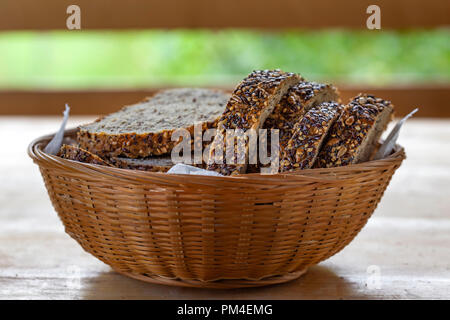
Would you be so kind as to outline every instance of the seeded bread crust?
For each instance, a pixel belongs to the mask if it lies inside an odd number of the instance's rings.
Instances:
[[[313,82],[303,81],[289,89],[288,93],[284,96],[280,102],[274,109],[265,122],[263,128],[268,129],[279,129],[279,140],[280,150],[283,150],[286,145],[293,135],[295,126],[305,113],[313,107],[321,103],[334,101],[339,102],[339,95],[337,89],[332,85]],[[270,141],[270,137],[268,135],[268,141]]]
[[[333,85],[306,81],[303,78],[302,81],[288,90],[287,94],[283,96],[283,98],[266,120],[262,128],[267,129],[267,140],[259,143],[267,145],[268,155],[270,158],[271,144],[271,133],[270,129],[279,129],[279,139],[280,159],[282,159],[281,154],[288,142],[293,136],[295,126],[307,111],[316,106],[324,102],[340,102],[339,92]],[[258,164],[248,164],[247,172],[251,173],[260,172],[261,168],[270,166],[270,164],[261,164],[259,161]]]
[[[315,166],[321,168],[341,166],[366,161],[370,158],[374,148],[382,133],[393,116],[393,107],[390,102],[367,94],[361,94],[356,97],[344,108],[342,113],[331,129],[327,140],[322,148]]]
[[[278,70],[259,70],[253,72],[237,85],[227,105],[225,111],[219,120],[216,135],[211,145],[207,168],[218,172],[224,175],[232,175],[246,172],[249,148],[247,143],[245,149],[245,159],[244,164],[234,163],[228,164],[224,159],[222,164],[218,164],[214,163],[215,153],[222,141],[227,129],[240,129],[246,132],[251,129],[256,130],[260,129],[267,118],[286,93],[290,87],[298,83],[302,79],[299,75],[292,73],[288,73]],[[216,157],[223,160],[223,154]]]
[[[107,161],[96,155],[88,151],[73,145],[69,145],[63,144],[58,154],[62,158],[80,162],[107,166],[111,167],[114,166]]]
[[[312,167],[319,153],[322,144],[328,132],[333,124],[339,116],[340,105],[334,102],[328,103],[326,102],[310,109],[294,127],[294,132],[292,136],[281,153],[280,172],[284,172],[310,168]]]
[[[118,135],[112,135],[101,132],[92,134],[87,131],[80,130],[77,135],[77,140],[80,145],[93,153],[98,154],[104,157],[115,157],[122,156],[132,158],[143,158],[156,155],[157,156],[169,154],[179,141],[171,141],[172,135],[176,129],[171,130],[166,130],[155,133],[138,134],[136,133],[126,133]],[[206,122],[201,124],[202,128],[202,133],[209,129],[217,129],[217,121]],[[182,129],[186,129],[193,138],[194,136],[194,125]]]
[[[105,157],[114,157],[123,156],[131,158],[141,158],[153,155],[162,155],[170,153],[178,141],[171,141],[172,133],[179,128],[184,128],[193,136],[195,123],[201,122],[202,131],[212,128],[217,128],[217,119],[222,113],[231,94],[220,90],[183,88],[165,90],[137,104],[125,107],[115,113],[103,117],[90,124],[81,126],[77,135],[77,140],[81,147],[95,154]]]
[[[307,111],[316,106],[324,102],[340,102],[339,91],[333,85],[306,81],[303,78],[302,81],[288,90],[288,91],[274,109],[265,122],[263,128],[267,130],[267,141],[260,141],[260,143],[267,145],[268,156],[270,157],[271,145],[271,133],[270,129],[279,129],[279,137],[280,159],[282,159],[281,154],[288,142],[292,137],[294,133],[296,125]],[[247,172],[251,173],[260,172],[261,168],[270,166],[270,164],[261,164],[259,161],[258,164],[248,164]]]

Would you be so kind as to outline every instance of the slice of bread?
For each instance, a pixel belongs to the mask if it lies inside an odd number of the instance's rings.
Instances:
[[[166,172],[174,165],[170,156],[162,156],[142,159],[138,159],[119,157],[115,157],[104,159],[86,150],[75,145],[62,145],[62,146],[58,154],[62,158],[80,162],[119,168],[137,170],[156,172]]]
[[[334,102],[325,102],[316,107],[311,108],[294,127],[292,138],[288,142],[285,147],[281,152],[280,159],[280,172],[293,171],[299,169],[306,169],[312,167],[318,155],[323,142],[328,132],[339,115],[340,105]]]
[[[234,91],[226,107],[225,111],[219,120],[216,134],[210,148],[210,152],[208,160],[208,170],[213,170],[225,175],[245,173],[247,167],[249,154],[249,144],[246,143],[244,154],[245,159],[238,159],[236,148],[232,163],[227,163],[223,156],[222,148],[226,155],[224,139],[227,130],[232,129],[239,129],[246,133],[249,129],[257,130],[261,128],[267,118],[286,93],[288,89],[298,83],[301,79],[299,75],[292,73],[288,73],[278,70],[261,70],[253,72],[240,82]],[[222,161],[221,165],[215,160]]]
[[[193,135],[195,123],[202,123],[202,129],[216,128],[218,118],[223,112],[230,95],[226,91],[208,89],[192,88],[181,88],[161,91],[153,96],[137,104],[125,107],[115,113],[103,117],[92,123],[80,127],[77,138],[80,145],[83,149],[102,156],[111,157],[123,156],[132,158],[145,157],[152,155],[169,154],[178,141],[171,141],[172,133],[179,128],[185,128]]]
[[[331,85],[314,82],[302,81],[291,88],[274,109],[265,122],[263,128],[268,129],[279,129],[279,139],[280,151],[282,151],[294,133],[294,127],[308,110],[324,102],[339,101],[339,95],[337,89]],[[270,143],[270,138],[267,139]]]
[[[366,94],[361,94],[356,97],[344,108],[342,113],[331,129],[327,140],[322,148],[315,166],[323,168],[341,166],[367,161],[373,153],[373,151],[382,133],[393,116],[393,105],[388,101]]]
[[[120,157],[113,157],[108,160],[115,166],[119,168],[137,170],[147,171],[154,172],[167,172],[174,164],[172,161],[170,156],[166,155],[167,156],[158,156],[147,158],[139,159]]]
[[[279,141],[280,159],[282,159],[281,154],[288,142],[293,136],[295,126],[307,111],[316,106],[324,102],[332,102],[330,101],[340,102],[339,91],[333,85],[302,80],[301,82],[289,89],[280,102],[266,120],[263,126],[264,129],[267,129],[267,140],[259,142],[267,145],[267,156],[271,157],[271,129],[275,129],[279,130]],[[271,164],[263,164],[259,162],[256,164],[249,164],[247,171],[256,172],[260,172],[261,168],[267,168]]]
[[[65,159],[86,163],[101,165],[112,167],[113,165],[107,161],[96,155],[88,151],[73,145],[69,145],[63,144],[58,154],[57,155]]]

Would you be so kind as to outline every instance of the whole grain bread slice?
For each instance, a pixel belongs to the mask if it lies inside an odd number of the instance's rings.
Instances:
[[[137,170],[149,171],[154,172],[166,172],[173,166],[178,162],[173,162],[171,155],[164,155],[160,156],[155,156],[143,158],[112,157],[107,160],[115,166],[121,168]],[[200,168],[206,168],[206,162],[198,163],[193,163],[194,156],[192,152],[190,159],[189,157],[186,161],[182,163]]]
[[[303,79],[300,83],[290,88],[280,101],[266,120],[263,126],[264,129],[267,129],[267,136],[265,141],[259,141],[260,144],[267,144],[267,156],[271,158],[271,129],[278,129],[279,137],[279,150],[280,159],[282,159],[282,153],[288,142],[292,138],[296,124],[300,121],[304,114],[312,108],[324,102],[340,102],[339,92],[335,87],[329,84],[325,84],[316,82],[310,82]],[[263,164],[259,161],[255,164],[249,164],[247,170],[250,172],[260,172],[262,168],[268,168],[270,164]]]
[[[139,159],[122,157],[115,157],[109,158],[110,163],[112,163],[116,167],[125,169],[138,170],[153,172],[167,172],[174,164],[170,156],[168,154],[163,156],[158,156]]]
[[[360,94],[351,100],[349,104],[345,106],[339,118],[333,126],[314,166],[323,168],[340,166],[367,161],[373,153],[375,146],[390,120],[392,119],[394,108],[390,101],[384,100],[368,94]]]
[[[62,146],[58,154],[62,158],[80,162],[119,168],[135,170],[140,170],[154,172],[167,172],[174,164],[172,161],[170,156],[161,156],[139,159],[120,157],[115,157],[104,159],[76,145],[62,145]]]
[[[245,133],[249,130],[257,130],[261,128],[267,118],[286,93],[290,87],[298,83],[302,79],[299,75],[292,73],[287,73],[280,70],[260,70],[254,71],[238,84],[229,100],[225,110],[219,120],[216,135],[210,147],[210,152],[208,160],[208,170],[213,170],[225,175],[245,173],[247,167],[249,155],[249,146],[246,142],[244,153],[244,159],[239,159],[236,149],[231,163],[227,163],[224,159],[222,150],[227,154],[223,139],[226,135],[227,130],[234,130],[238,129]]]
[[[76,161],[80,162],[106,166],[113,167],[111,163],[92,153],[88,151],[78,147],[79,146],[63,144],[60,149],[59,153],[56,155],[65,159]]]
[[[316,107],[311,108],[296,124],[293,130],[294,132],[291,138],[281,152],[280,172],[294,171],[294,170],[311,168],[316,160],[323,142],[333,124],[340,114],[341,106],[335,102],[325,102]]]
[[[306,112],[307,112],[312,108],[324,102],[329,102],[334,101],[339,102],[339,94],[336,88],[332,85],[314,82],[302,81],[301,82],[289,89],[266,120],[264,124],[263,128],[268,129],[279,129],[279,140],[280,150],[281,152],[292,137],[294,133],[294,129],[296,125]],[[270,143],[270,138],[267,139]]]
[[[178,141],[171,141],[172,133],[179,128],[187,129],[192,136],[194,132],[194,124],[201,123],[203,131],[209,128],[216,128],[218,118],[223,112],[230,95],[226,91],[207,89],[193,88],[166,89],[139,103],[125,107],[117,112],[105,116],[89,124],[80,126],[77,138],[79,144],[84,149],[100,156],[111,157],[123,156],[131,158],[146,157],[153,155],[169,154]]]

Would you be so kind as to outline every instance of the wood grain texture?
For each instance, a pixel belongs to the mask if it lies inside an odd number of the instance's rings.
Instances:
[[[350,245],[337,255],[310,269],[306,275],[290,283],[262,288],[230,290],[204,290],[168,287],[148,284],[116,274],[110,268],[86,253],[66,234],[50,203],[37,168],[26,155],[26,147],[33,138],[57,130],[61,118],[39,117],[1,117],[0,122],[0,135],[4,137],[15,136],[15,139],[4,139],[5,147],[0,150],[0,270],[0,299],[212,299],[216,298],[231,299],[443,299],[450,297],[450,251],[450,205],[448,198],[450,187],[450,120],[421,120],[413,119],[405,125],[400,137],[400,143],[405,147],[408,157],[394,176],[379,206],[367,225]],[[381,289],[370,289],[366,284],[368,277],[367,268],[373,264],[380,268]],[[93,118],[72,117],[70,125],[87,122]]]
[[[256,0],[240,1],[236,0],[211,2],[207,0],[174,1],[148,1],[130,0],[125,2],[101,0],[92,1],[86,0],[79,0],[75,3],[81,8],[82,16],[81,25],[82,29],[132,29],[155,28],[259,28],[268,29],[291,28],[316,28],[339,27],[366,29],[366,9],[369,5],[376,4],[380,6],[382,14],[382,28],[397,28],[432,27],[449,25],[449,13],[450,7],[448,1],[436,0],[423,1],[419,0],[376,0],[353,0],[335,1],[331,0],[311,1],[283,0],[276,1]],[[66,29],[66,8],[74,2],[67,0],[52,1],[14,0],[5,0],[0,3],[0,30],[35,29],[33,30]]]
[[[60,115],[66,102],[72,107],[71,114],[76,115],[94,115],[107,114],[116,111],[125,105],[137,103],[145,97],[154,93],[157,88],[145,90],[100,90],[78,91],[0,91],[0,115]],[[439,86],[425,86],[391,87],[387,88],[379,87],[361,87],[337,85],[344,103],[361,92],[370,93],[393,102],[396,109],[396,115],[403,116],[407,114],[416,107],[420,107],[419,117],[445,117],[450,118],[450,86],[443,85]]]

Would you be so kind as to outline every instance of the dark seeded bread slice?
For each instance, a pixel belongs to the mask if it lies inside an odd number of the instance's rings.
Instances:
[[[339,91],[333,85],[302,80],[302,81],[288,90],[279,103],[274,109],[265,122],[263,128],[267,130],[267,140],[259,142],[267,145],[268,156],[271,157],[271,133],[270,129],[275,129],[279,130],[279,141],[280,159],[282,159],[281,153],[284,149],[294,133],[295,126],[307,111],[316,106],[324,102],[332,102],[330,101],[340,102]],[[256,164],[249,164],[247,171],[256,172],[260,172],[261,168],[270,166],[270,164],[263,164],[259,162]]]
[[[340,117],[335,123],[330,131],[329,135],[319,155],[316,167],[333,167],[368,161],[382,133],[393,116],[393,105],[388,101],[365,94],[360,94],[351,101],[344,109]]]
[[[295,126],[292,137],[281,152],[280,172],[293,171],[299,169],[306,169],[312,167],[318,155],[323,142],[329,130],[338,117],[341,108],[339,104],[334,102],[325,102],[316,107],[311,108],[299,121]]]
[[[265,122],[263,128],[268,129],[279,129],[279,140],[280,150],[283,150],[287,143],[292,137],[294,133],[294,127],[307,111],[313,107],[325,102],[329,102],[334,101],[339,102],[339,95],[337,89],[331,85],[314,82],[302,81],[291,88],[274,109]],[[270,138],[267,139],[270,143]]]
[[[96,155],[88,151],[73,145],[69,145],[63,144],[58,154],[62,158],[80,162],[93,164],[100,165],[108,166],[112,167],[113,165],[107,161]]]
[[[145,157],[152,155],[161,155],[170,153],[177,142],[171,141],[171,135],[178,128],[185,128],[193,135],[194,123],[202,123],[202,130],[216,127],[218,118],[223,112],[230,95],[224,91],[207,89],[180,88],[182,89],[171,89],[162,91],[142,102],[123,108],[117,112],[103,117],[92,123],[80,127],[77,138],[81,147],[93,153],[107,157],[123,156],[132,158]]]
[[[208,170],[213,170],[225,175],[245,173],[247,167],[249,154],[249,145],[246,144],[244,152],[245,159],[237,159],[236,152],[232,163],[227,163],[226,158],[222,155],[226,153],[225,146],[222,148],[218,147],[223,143],[226,131],[229,129],[241,129],[244,133],[251,129],[256,130],[260,129],[277,104],[286,93],[288,89],[298,83],[302,79],[299,75],[292,73],[288,73],[278,70],[260,70],[253,72],[240,82],[234,91],[226,107],[225,111],[219,120],[216,135],[210,147],[210,153],[208,161]],[[222,164],[215,163],[217,159],[222,160]],[[215,154],[223,150],[222,154]]]

